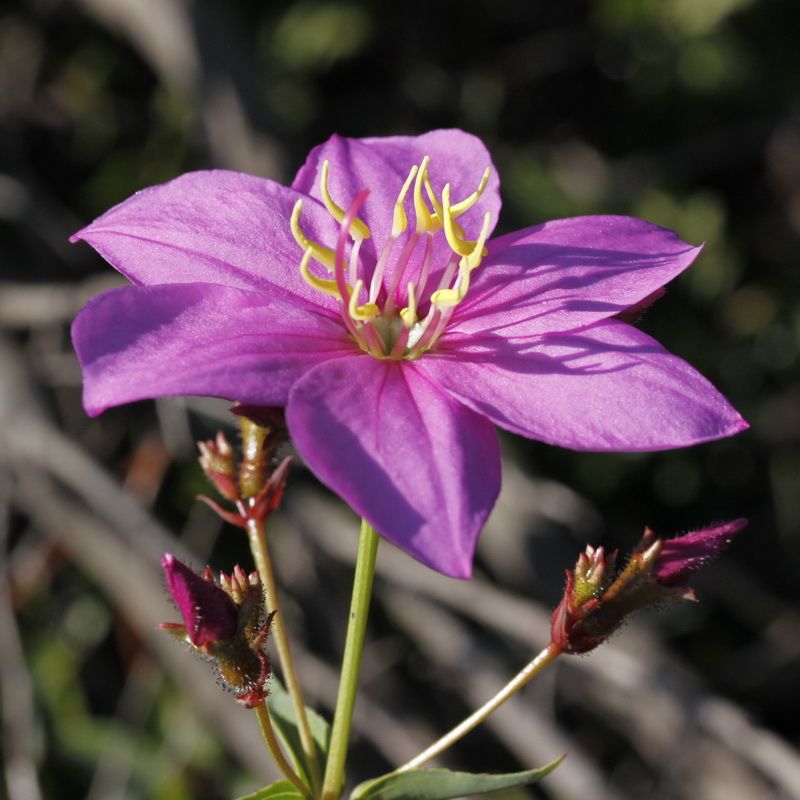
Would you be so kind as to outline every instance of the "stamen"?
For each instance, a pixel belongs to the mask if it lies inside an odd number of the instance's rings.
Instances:
[[[399,360],[404,356],[410,333],[409,328],[404,327],[400,332],[397,339],[388,355],[388,359]]]
[[[470,271],[478,267],[483,257],[487,252],[485,245],[489,232],[491,215],[488,211],[484,216],[484,220],[478,240],[472,253],[464,258]]]
[[[380,313],[378,306],[373,303],[369,303],[358,306],[358,299],[365,283],[359,278],[355,284],[349,299],[348,308],[351,317],[355,320],[366,321],[372,319]]]
[[[455,204],[451,208],[451,213],[454,218],[460,216],[472,207],[476,203],[483,193],[487,185],[491,170],[488,166],[484,172],[478,187],[473,194],[461,201]]]
[[[416,164],[411,169],[406,179],[395,203],[393,214],[393,222],[391,236],[394,238],[407,230],[407,216],[404,209],[404,200],[412,181],[419,170]]]
[[[357,212],[369,193],[369,189],[363,189],[356,197],[341,221],[335,254],[335,278],[342,300],[348,303],[350,295],[350,288],[346,282],[344,273],[345,249],[351,226],[356,217]]]
[[[484,247],[489,231],[491,215],[487,212],[484,216],[484,220],[478,240],[474,244],[472,252],[462,257],[459,264],[459,274],[455,288],[450,289],[441,289],[431,294],[431,302],[443,307],[455,306],[463,300],[469,288],[471,272],[479,266],[484,253]]]
[[[417,301],[414,284],[410,282],[408,284],[408,305],[400,311],[400,315],[406,327],[410,328],[417,322]]]
[[[403,249],[394,267],[387,291],[387,299],[384,309],[384,313],[388,315],[392,313],[394,309],[396,291],[405,272],[412,253],[419,239],[420,233],[416,232],[410,236]]]
[[[416,175],[413,198],[416,218],[416,230],[418,234],[429,230],[433,227],[431,214],[422,196],[422,188],[427,172],[427,168],[429,161],[429,157],[425,156]]]
[[[471,271],[467,263],[466,258],[462,258],[459,267],[459,274],[454,288],[438,290],[431,295],[431,303],[435,304],[443,308],[456,305],[464,299],[469,288]]]
[[[431,235],[426,237],[422,268],[417,283],[417,296],[422,297],[424,296],[427,283],[430,273],[432,263],[433,247],[433,240]]]
[[[320,190],[325,207],[334,218],[340,223],[344,220],[346,213],[344,209],[337,205],[330,195],[328,187],[329,167],[330,169],[329,160],[323,162],[320,180]],[[351,225],[352,234],[354,239],[357,238],[365,239],[370,238],[370,231],[366,224],[358,218],[354,218]]]
[[[313,249],[309,247],[305,251],[300,263],[299,267],[301,275],[310,286],[337,299],[341,299],[337,283],[337,281],[320,278],[312,273],[309,268],[310,260],[315,257]]]
[[[313,242],[307,238],[300,226],[299,221],[302,208],[302,199],[298,199],[294,205],[290,220],[290,229],[297,243],[304,250],[311,250],[315,259],[326,267],[332,273],[335,269],[335,258],[333,250]]]
[[[376,299],[381,286],[385,268],[397,238],[391,236],[380,255],[378,262],[374,270],[370,285],[369,299],[373,303]]]
[[[425,189],[434,212],[432,216],[432,228],[437,230],[441,227],[443,214],[442,211],[442,206],[434,190],[429,176],[426,171],[424,183]]]
[[[348,280],[351,285],[355,284],[358,274],[358,269],[361,246],[364,240],[360,238],[354,239],[349,261],[349,267]]]
[[[450,184],[446,184],[442,192],[443,214],[443,223],[445,235],[452,250],[462,256],[466,256],[472,253],[475,243],[464,239],[462,230],[460,233],[456,231],[450,204]]]

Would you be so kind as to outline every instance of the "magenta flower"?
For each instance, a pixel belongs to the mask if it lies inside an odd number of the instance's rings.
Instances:
[[[487,151],[477,137],[452,129],[419,136],[356,140],[334,137],[312,151],[290,188],[256,177],[224,171],[191,173],[134,195],[77,233],[135,284],[95,297],[76,319],[72,333],[85,378],[84,404],[91,415],[118,404],[156,396],[213,394],[243,403],[285,407],[290,435],[311,470],[390,540],[426,564],[450,576],[468,577],[477,536],[500,491],[500,459],[493,423],[524,436],[579,450],[634,451],[674,448],[728,436],[748,426],[706,379],[641,331],[614,317],[646,300],[690,264],[699,252],[669,231],[637,219],[607,215],[553,221],[487,241],[500,211],[499,183]]]

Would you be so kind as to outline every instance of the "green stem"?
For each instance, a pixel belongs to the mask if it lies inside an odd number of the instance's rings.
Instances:
[[[295,667],[280,602],[265,533],[264,522],[248,517],[246,525],[251,550],[264,590],[267,613],[276,612],[273,623],[272,632],[281,665],[283,677],[294,707],[299,735],[313,788],[319,787],[321,778],[316,749],[307,716],[301,687]]]
[[[277,765],[287,778],[298,790],[305,797],[312,798],[311,792],[294,771],[284,755],[276,738],[266,703],[262,701],[255,709],[264,741]]]
[[[363,649],[379,539],[377,533],[366,521],[362,521],[349,618],[336,706],[332,728],[329,751],[322,789],[322,800],[338,800],[344,781],[344,771]]]
[[[482,706],[421,753],[397,769],[396,773],[404,772],[421,766],[447,749],[480,724],[492,713],[525,685],[560,654],[561,650],[551,643],[513,678],[505,687]]]

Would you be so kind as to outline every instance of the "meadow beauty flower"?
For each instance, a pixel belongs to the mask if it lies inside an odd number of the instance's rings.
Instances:
[[[527,437],[579,450],[636,451],[679,447],[728,436],[747,427],[741,417],[703,377],[644,333],[616,317],[638,307],[690,264],[701,249],[684,244],[674,233],[636,218],[601,216],[558,220],[489,240],[500,210],[499,182],[488,152],[479,139],[458,130],[439,130],[417,137],[347,139],[336,136],[313,150],[289,188],[257,177],[225,171],[195,172],[145,190],[117,206],[72,237],[88,242],[135,285],[110,291],[92,300],[74,322],[73,339],[84,373],[84,404],[91,415],[118,404],[155,396],[211,394],[248,404],[284,406],[292,441],[312,471],[386,537],[424,563],[450,576],[468,577],[477,536],[496,499],[500,485],[500,459],[493,423]]]

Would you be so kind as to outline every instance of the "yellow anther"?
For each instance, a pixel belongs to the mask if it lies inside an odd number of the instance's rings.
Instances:
[[[450,211],[453,218],[457,218],[468,210],[476,203],[483,193],[488,183],[491,169],[487,167],[484,172],[478,187],[475,192],[463,200],[451,206]]]
[[[462,259],[459,266],[459,279],[457,288],[439,290],[433,293],[430,298],[431,302],[439,306],[448,307],[454,306],[460,303],[466,295],[469,288],[471,270],[467,264],[466,259]]]
[[[452,250],[462,256],[468,256],[472,254],[476,243],[464,239],[461,229],[457,230],[453,219],[452,210],[450,204],[450,184],[446,184],[442,193],[443,217],[443,225],[446,238]]]
[[[491,215],[487,212],[484,216],[484,220],[478,240],[474,244],[473,250],[468,254],[462,257],[459,263],[459,278],[457,288],[438,290],[431,295],[431,302],[440,306],[449,307],[459,304],[467,294],[470,284],[470,279],[472,271],[477,268],[486,252],[485,243],[488,237],[490,226]],[[442,194],[447,208],[449,197],[445,198],[445,193]],[[449,187],[445,187],[445,192],[449,195]],[[446,213],[445,220],[450,217]]]
[[[317,258],[312,247],[308,247],[304,253],[299,266],[300,272],[302,276],[309,285],[318,290],[340,300],[340,296],[336,280],[331,280],[320,278],[312,273],[308,267],[312,258]]]
[[[349,297],[348,306],[349,313],[352,319],[365,321],[373,318],[380,313],[379,307],[373,303],[369,303],[359,306],[357,302],[364,284],[363,280],[358,279]]]
[[[342,223],[345,217],[347,212],[338,205],[332,198],[329,192],[328,185],[329,169],[330,167],[328,159],[323,162],[320,180],[320,190],[325,207],[338,223]],[[351,224],[351,233],[354,238],[359,238],[366,239],[370,237],[370,231],[366,224],[358,218],[354,218]]]
[[[392,236],[395,237],[406,231],[407,227],[407,216],[404,209],[404,200],[412,182],[418,171],[417,165],[413,165],[407,177],[399,194],[394,207],[392,231]]]
[[[480,234],[473,251],[469,255],[465,256],[462,260],[470,271],[478,267],[483,257],[486,253],[485,243],[488,237],[490,225],[490,214],[487,212],[484,216],[484,220]]]
[[[431,214],[422,196],[422,187],[427,174],[427,168],[429,161],[429,157],[425,156],[422,161],[416,176],[414,188],[414,204],[416,219],[416,230],[418,234],[429,230],[433,227]]]
[[[417,303],[416,292],[414,284],[410,282],[408,284],[408,305],[400,311],[400,316],[407,328],[411,328],[418,320],[417,311]]]
[[[443,213],[442,206],[434,190],[428,174],[426,173],[424,181],[425,189],[434,212],[431,218],[431,225],[434,230],[438,230],[442,225],[442,221]]]
[[[331,272],[335,272],[335,255],[333,250],[313,242],[307,238],[300,226],[299,221],[302,208],[302,200],[298,199],[294,206],[290,220],[290,229],[297,243],[305,251],[311,251],[313,258],[324,265]]]

